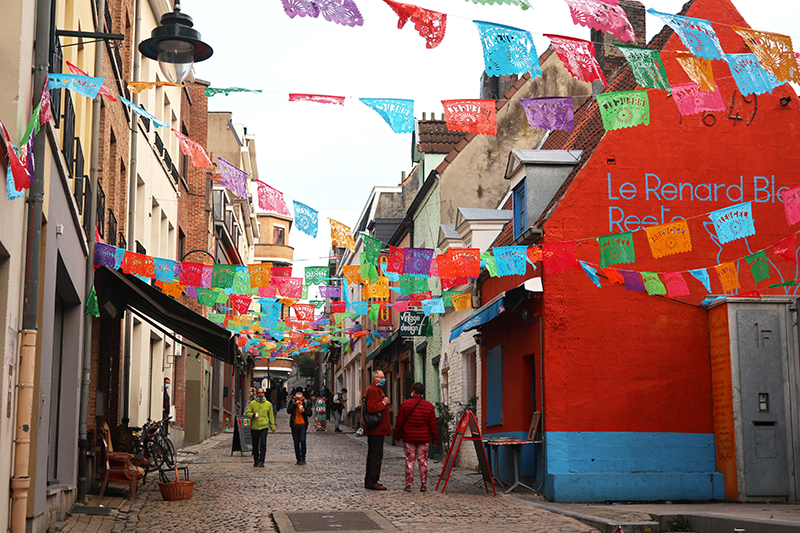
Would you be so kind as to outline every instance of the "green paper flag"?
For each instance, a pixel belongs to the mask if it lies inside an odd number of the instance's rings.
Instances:
[[[229,93],[238,92],[245,92],[260,93],[263,91],[259,89],[256,90],[236,87],[226,88],[215,88],[207,87],[205,90],[205,96],[209,97],[213,96],[217,94],[223,94],[227,96]]]
[[[362,252],[360,255],[360,271],[362,280],[369,280],[369,283],[375,283],[378,279],[377,268],[375,264],[368,261],[366,252]]]
[[[753,278],[756,283],[762,280],[769,278],[769,263],[766,254],[766,250],[762,250],[758,252],[744,257],[750,267]]]
[[[474,3],[479,4],[507,4],[520,6],[522,10],[526,10],[532,8],[528,0],[470,0]]]
[[[612,234],[597,238],[600,245],[601,256],[600,257],[600,265],[602,269],[615,264],[635,263],[635,253],[631,231],[626,233]]]
[[[445,307],[453,307],[452,297],[463,293],[465,291],[455,291],[443,290],[442,293],[442,298],[444,302]]]
[[[364,254],[368,263],[375,265],[377,265],[378,259],[383,243],[378,239],[372,237],[363,233],[361,234],[365,250]]]
[[[608,131],[641,125],[648,125],[650,121],[648,95],[646,90],[640,91],[626,91],[597,94],[597,100],[604,127]]]
[[[495,258],[492,252],[488,251],[483,251],[480,255],[482,266],[485,266],[491,277],[497,277],[497,267]]]
[[[646,291],[650,295],[666,295],[666,289],[664,285],[660,280],[658,274],[654,272],[640,272],[642,278],[644,282]]]
[[[223,291],[219,290],[221,291],[215,291],[217,295],[216,303],[222,304],[223,305],[227,303],[228,299],[228,294]]]
[[[212,281],[211,288],[228,288],[232,287],[236,274],[236,265],[227,265],[215,264],[213,267]]]
[[[772,284],[767,287],[771,288],[782,287],[786,287],[797,286],[798,284],[797,282],[793,281],[785,281],[787,282]]]
[[[407,295],[424,293],[429,290],[428,283],[428,278],[427,278],[402,274],[404,275],[400,275],[400,287],[402,295]]]
[[[96,293],[95,287],[96,286],[92,285],[87,301],[86,306],[86,313],[96,318],[99,318],[99,306]]]
[[[309,286],[305,284],[302,286],[301,299],[302,300],[308,300],[308,296]]]
[[[197,300],[200,304],[208,307],[212,307],[215,305],[217,298],[217,294],[214,290],[201,288],[197,288]]]
[[[211,321],[215,323],[223,323],[225,319],[225,315],[220,313],[208,313],[206,317],[209,321]]]
[[[667,75],[658,50],[622,45],[614,45],[622,51],[634,74],[637,84],[641,87],[663,89],[670,93],[670,87],[668,82]]]
[[[248,271],[237,271],[234,279],[232,288],[235,294],[250,295],[257,295],[258,291],[258,287],[251,287],[249,273]]]
[[[380,304],[371,304],[369,308],[368,314],[368,318],[372,321],[376,323],[377,323],[379,315],[380,309]]]
[[[322,308],[325,304],[327,302],[324,300],[309,300],[309,303],[314,305],[316,309]]]
[[[326,284],[322,281],[329,276],[329,268],[324,266],[314,266],[310,267],[305,267],[305,285],[319,285]]]

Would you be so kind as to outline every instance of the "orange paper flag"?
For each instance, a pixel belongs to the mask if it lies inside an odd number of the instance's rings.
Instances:
[[[348,265],[342,267],[343,274],[344,276],[350,284],[362,284],[361,273],[361,265]]]
[[[334,246],[344,247],[353,252],[355,251],[355,244],[351,229],[346,225],[329,218],[331,230],[331,239]]]
[[[623,275],[615,268],[611,267],[607,267],[602,269],[608,280],[613,283],[623,284],[624,286],[625,282]]]
[[[645,229],[653,257],[658,258],[678,253],[686,252],[690,252],[692,249],[687,220],[679,220],[674,222],[657,226],[647,227]]]
[[[251,288],[264,288],[269,287],[271,275],[272,263],[266,262],[268,263],[252,264],[247,265],[250,279],[250,284]]]
[[[451,297],[453,304],[454,310],[457,311],[464,310],[472,308],[472,292],[465,292],[458,294],[454,295]]]
[[[720,279],[724,291],[734,290],[740,288],[738,277],[736,270],[736,266],[734,262],[728,262],[718,265],[716,265],[715,268]]]
[[[702,90],[715,92],[716,87],[711,60],[698,57],[689,52],[675,51],[675,57],[681,66],[687,74],[698,86]]]
[[[800,83],[800,74],[793,49],[791,37],[775,33],[756,31],[751,29],[733,26],[733,30],[741,36],[746,44],[757,58],[761,66],[768,72],[774,75],[779,81]]]

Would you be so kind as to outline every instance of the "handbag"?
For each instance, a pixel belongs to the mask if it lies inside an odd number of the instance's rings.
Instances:
[[[413,413],[417,407],[418,407],[422,400],[422,399],[420,396],[420,400],[416,403],[414,407],[406,418],[405,421],[407,422],[410,418]],[[403,440],[402,437],[402,431],[400,437],[398,440]]]
[[[373,413],[368,412],[367,407],[366,397],[363,398],[362,415],[362,419],[367,429],[373,429],[380,425],[382,421],[383,417],[383,410]]]

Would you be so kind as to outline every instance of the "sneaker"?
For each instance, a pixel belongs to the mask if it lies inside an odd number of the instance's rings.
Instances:
[[[406,485],[404,489],[405,492],[410,492],[411,490],[411,485]]]
[[[343,431],[337,428],[336,430],[335,428],[335,432],[340,433],[344,432]]]
[[[420,492],[426,492],[427,490],[426,485],[424,484],[422,484],[420,488]]]

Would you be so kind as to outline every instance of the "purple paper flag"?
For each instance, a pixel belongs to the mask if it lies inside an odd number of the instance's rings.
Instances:
[[[619,271],[623,275],[626,291],[636,291],[647,292],[645,287],[642,279],[639,273],[635,271],[621,270]]]
[[[428,277],[430,273],[430,266],[434,251],[432,249],[422,248],[406,248],[404,254],[404,273],[419,276]]]
[[[545,97],[541,98],[519,99],[523,106],[529,125],[533,128],[537,128],[551,130],[561,130],[572,131],[573,127],[574,113],[573,102],[571,97]]]
[[[100,242],[96,242],[95,249],[94,264],[97,266],[105,266],[112,269],[115,269],[115,247]]]
[[[222,186],[233,192],[242,199],[248,199],[246,184],[247,182],[247,173],[220,157],[216,158],[220,169]]]
[[[319,290],[321,298],[341,298],[341,286],[326,286],[322,285],[324,286],[319,286]]]

